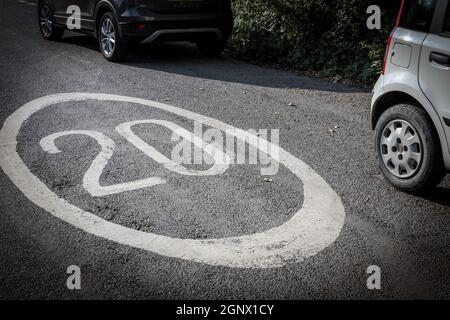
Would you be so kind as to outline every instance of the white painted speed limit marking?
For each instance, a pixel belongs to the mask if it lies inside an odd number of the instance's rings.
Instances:
[[[83,181],[83,186],[93,197],[98,197],[120,193],[122,192],[136,190],[166,183],[166,181],[157,177],[152,177],[136,181],[106,186],[101,186],[99,182],[102,172],[113,155],[115,144],[112,140],[100,132],[80,130],[76,130],[72,131],[67,131],[53,134],[42,139],[40,142],[41,147],[47,152],[54,154],[61,152],[55,145],[55,140],[63,136],[72,135],[85,135],[95,139],[101,147],[101,151],[92,163],[85,175]]]
[[[168,121],[158,120],[140,120],[122,124],[116,127],[116,130],[132,144],[148,156],[168,169],[182,175],[193,176],[210,176],[224,173],[228,168],[231,161],[229,157],[213,145],[209,145],[205,148],[203,141],[183,128],[175,124]],[[115,147],[115,142],[101,132],[82,130],[72,130],[55,133],[43,138],[40,142],[42,149],[51,154],[55,154],[61,151],[56,147],[55,142],[59,137],[74,135],[84,135],[96,140],[101,147],[101,151],[94,160],[84,176],[83,181],[83,186],[88,193],[94,197],[101,197],[150,187],[166,183],[166,181],[158,177],[151,177],[135,181],[107,186],[101,186],[99,181],[103,171],[112,157]],[[186,168],[176,163],[159,152],[153,147],[149,145],[133,133],[132,127],[140,124],[158,124],[166,127],[200,148],[204,148],[206,152],[213,156],[215,161],[213,167],[204,171],[199,171]]]
[[[132,103],[158,109],[225,131],[229,130],[237,138],[241,140],[248,138],[248,132],[233,127],[215,119],[172,106],[142,99],[114,95],[90,93],[67,93],[47,96],[31,101],[20,108],[6,120],[0,132],[0,164],[5,173],[17,187],[28,199],[54,216],[91,234],[122,244],[150,251],[165,256],[219,266],[247,268],[263,268],[280,267],[289,262],[298,262],[315,255],[329,246],[337,239],[344,224],[345,211],[340,198],[326,182],[306,164],[278,146],[269,143],[270,156],[288,169],[303,182],[304,196],[303,206],[291,219],[280,226],[260,233],[230,238],[198,240],[174,238],[136,230],[104,220],[67,202],[52,191],[31,172],[17,153],[17,137],[23,123],[35,113],[51,105],[73,101],[93,100]]]
[[[117,126],[116,130],[132,144],[148,156],[168,169],[182,175],[191,176],[211,176],[224,173],[228,168],[231,161],[229,157],[213,145],[208,145],[205,149],[203,140],[190,133],[185,129],[175,124],[168,121],[158,120],[140,120],[126,123]],[[204,149],[209,154],[214,157],[214,164],[212,168],[204,171],[199,171],[186,168],[166,157],[133,133],[132,127],[141,124],[156,124],[165,126],[197,147]]]

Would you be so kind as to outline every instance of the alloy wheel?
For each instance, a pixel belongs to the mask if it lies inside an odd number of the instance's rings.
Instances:
[[[102,23],[100,32],[101,48],[105,55],[110,56],[113,54],[115,46],[116,39],[115,34],[114,24],[110,18],[105,18]]]
[[[39,12],[39,16],[40,26],[42,32],[45,37],[50,37],[51,34],[53,29],[53,19],[52,14],[50,8],[46,5],[44,5],[40,8]]]

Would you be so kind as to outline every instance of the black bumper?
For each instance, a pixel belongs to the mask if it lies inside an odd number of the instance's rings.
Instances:
[[[221,38],[225,40],[231,35],[233,28],[233,20],[231,13],[224,15],[213,14],[205,15],[182,15],[135,17],[121,17],[119,24],[122,36],[127,42],[140,43],[149,39],[153,40],[148,42],[163,40],[176,41],[180,40],[195,41],[207,37]],[[218,32],[212,31],[217,30]]]

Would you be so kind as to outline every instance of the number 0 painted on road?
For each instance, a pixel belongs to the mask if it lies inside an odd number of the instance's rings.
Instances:
[[[248,132],[231,126],[218,120],[176,107],[147,100],[122,96],[92,93],[66,93],[41,97],[22,106],[6,120],[0,132],[0,164],[5,173],[17,187],[28,199],[54,216],[88,233],[122,244],[150,251],[162,255],[211,265],[244,268],[265,268],[280,267],[290,262],[299,262],[318,253],[328,247],[337,239],[344,224],[345,212],[341,199],[323,179],[307,165],[293,155],[273,144],[269,144],[270,156],[288,169],[303,182],[304,196],[303,206],[291,219],[280,226],[260,233],[228,238],[199,240],[174,238],[136,230],[104,220],[67,202],[52,191],[31,172],[17,152],[17,137],[23,123],[35,113],[51,105],[73,101],[85,101],[89,100],[122,102],[138,104],[172,113],[217,129],[232,132],[237,139],[244,140],[248,137]]]

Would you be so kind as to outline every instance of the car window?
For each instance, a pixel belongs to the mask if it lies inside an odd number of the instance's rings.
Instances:
[[[433,16],[434,11],[436,4],[436,0],[408,0],[404,2],[403,9],[400,21],[400,25],[401,27],[417,31],[425,32],[429,32]]]
[[[446,21],[445,24],[444,33],[449,34],[450,36],[450,2],[447,9]]]

